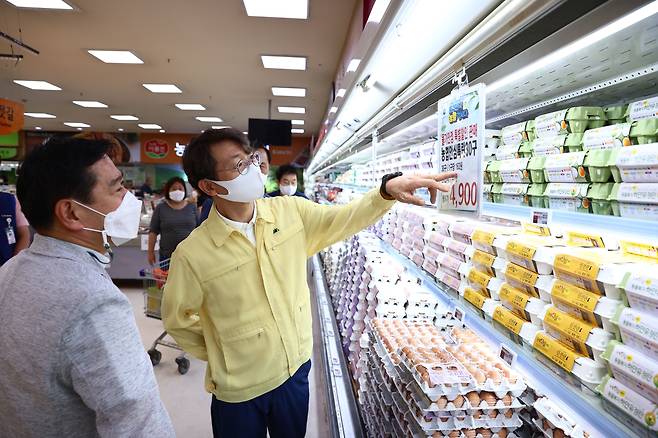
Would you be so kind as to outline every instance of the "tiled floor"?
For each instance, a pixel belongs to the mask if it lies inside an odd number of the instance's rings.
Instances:
[[[159,384],[162,398],[170,414],[178,437],[206,438],[212,436],[210,420],[210,396],[204,390],[205,363],[190,357],[191,365],[189,372],[185,375],[179,375],[174,359],[181,353],[175,350],[164,347],[158,347],[162,354],[161,363],[155,367],[155,374]],[[326,389],[323,377],[321,352],[318,348],[321,344],[318,326],[314,323],[314,335],[315,345],[312,370],[309,377],[310,385],[310,401],[307,437],[314,438],[322,438],[330,436],[327,409]],[[162,332],[162,322],[143,315],[143,299],[141,289],[131,288],[122,288],[132,303],[137,322],[146,350]]]

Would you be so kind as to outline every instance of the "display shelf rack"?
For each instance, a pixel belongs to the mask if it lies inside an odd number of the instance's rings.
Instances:
[[[325,280],[319,256],[315,255],[308,261],[309,285],[314,294],[317,308],[322,339],[323,360],[328,399],[329,417],[332,424],[332,438],[363,438],[364,434],[360,418],[359,411],[345,357],[343,353],[337,324]]]

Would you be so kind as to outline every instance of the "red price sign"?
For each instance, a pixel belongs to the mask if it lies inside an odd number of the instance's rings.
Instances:
[[[477,207],[478,195],[478,186],[477,182],[456,182],[452,187],[449,197],[450,201],[454,207],[469,206]]]

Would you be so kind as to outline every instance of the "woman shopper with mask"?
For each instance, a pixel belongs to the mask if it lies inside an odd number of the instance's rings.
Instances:
[[[0,435],[9,437],[138,436],[174,437],[172,424],[160,398],[151,363],[144,349],[128,299],[113,283],[105,269],[112,257],[111,246],[137,237],[142,203],[123,187],[121,173],[107,155],[110,145],[105,141],[70,138],[51,138],[28,156],[18,171],[17,194],[25,215],[37,232],[32,245],[0,268],[0,316],[4,329],[0,331],[0,350],[3,354],[0,378]]]
[[[161,262],[170,258],[177,245],[187,237],[197,225],[196,207],[186,201],[187,193],[184,180],[179,177],[172,177],[165,185],[163,190],[164,200],[155,209],[151,220],[148,244],[148,262],[152,265],[156,264],[155,245],[158,235],[160,235],[159,261]]]
[[[234,129],[219,130],[207,130],[188,145],[183,158],[183,166],[192,185],[215,200],[209,216],[174,252],[162,304],[163,322],[167,331],[185,351],[208,363],[205,388],[212,393],[211,416],[215,437],[265,438],[268,431],[271,438],[300,438],[305,435],[309,400],[308,374],[311,367],[312,334],[310,296],[307,281],[307,258],[324,248],[354,234],[378,220],[392,207],[395,201],[424,205],[422,200],[414,196],[415,189],[427,187],[434,203],[438,191],[448,191],[449,187],[440,181],[457,176],[451,173],[428,176],[405,176],[394,174],[385,176],[379,188],[344,206],[320,205],[299,197],[289,196],[262,199],[264,190],[259,156],[250,148],[246,136]]]

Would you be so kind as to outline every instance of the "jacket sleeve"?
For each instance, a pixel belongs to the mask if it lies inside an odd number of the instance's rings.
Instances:
[[[126,297],[117,290],[111,297],[105,296],[100,300],[94,298],[89,302],[81,305],[83,316],[74,321],[62,335],[60,352],[64,375],[87,407],[95,412],[96,426],[101,437],[126,437],[145,436],[174,437],[175,433],[169,416],[161,400],[152,365],[145,351],[136,326],[132,308]]]
[[[361,198],[343,206],[335,206],[321,205],[299,197],[291,197],[295,202],[305,228],[306,242],[306,250],[309,257],[324,248],[353,235],[377,221],[394,205],[395,201],[388,201],[382,198],[378,189],[373,189]]]
[[[162,307],[162,318],[165,329],[176,341],[181,348],[201,360],[207,361],[208,357],[202,328],[199,317],[199,313],[203,300],[203,292],[199,281],[184,254],[178,249],[173,254],[166,284],[164,288]]]

